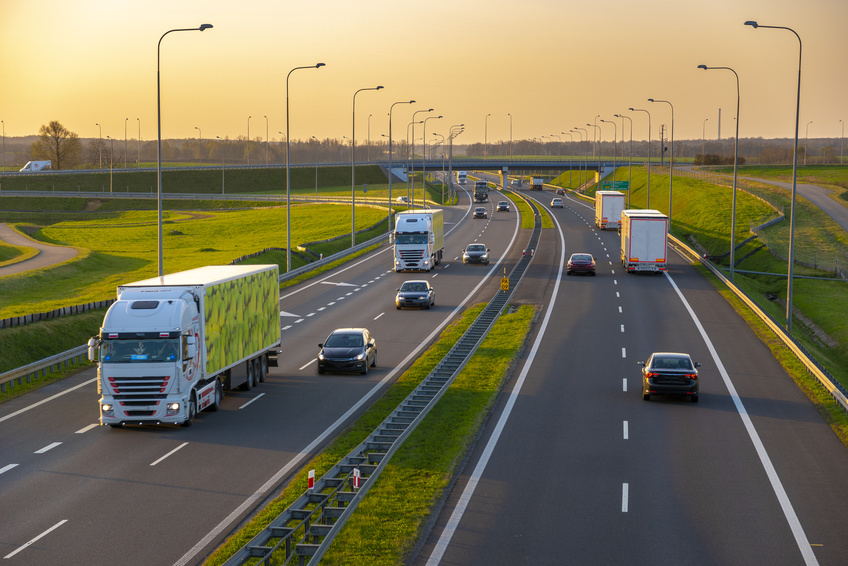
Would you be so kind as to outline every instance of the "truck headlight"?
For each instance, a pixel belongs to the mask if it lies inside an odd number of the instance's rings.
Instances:
[[[426,260],[422,263],[425,265],[429,265],[429,260]]]
[[[103,416],[110,416],[108,417],[114,416],[114,414],[113,405],[109,404],[102,404],[101,407],[101,412]]]
[[[174,416],[180,413],[180,403],[171,403],[166,406],[166,416]]]

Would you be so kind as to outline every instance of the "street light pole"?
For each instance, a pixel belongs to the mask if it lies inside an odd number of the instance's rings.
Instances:
[[[786,329],[791,335],[792,317],[792,304],[794,253],[795,209],[797,186],[797,159],[800,99],[802,43],[799,35],[791,28],[779,26],[764,26],[760,25],[755,21],[746,21],[744,25],[749,25],[755,28],[785,29],[791,32],[795,35],[799,42],[798,82],[796,100],[795,135],[794,146],[792,192],[791,197],[790,227],[789,258],[787,290],[786,323]]]
[[[99,155],[99,169],[102,170],[102,126],[98,123],[95,124],[99,127],[99,141],[98,145]]]
[[[487,131],[487,127],[488,119],[491,115],[490,113],[486,115],[484,122],[484,159],[485,161],[488,157],[488,152]]]
[[[125,160],[125,170],[127,167],[127,126],[128,118],[129,117],[125,118],[125,150],[124,154]]]
[[[650,182],[651,160],[651,116],[648,110],[642,109],[636,109],[632,107],[628,110],[633,111],[645,112],[648,116],[648,155],[647,168],[646,197],[646,208],[650,209]]]
[[[370,163],[370,121],[373,114],[369,114],[367,122],[367,132],[366,155],[366,161]]]
[[[586,123],[586,126],[590,126],[594,128],[593,133],[593,141],[595,138],[595,134],[597,134],[597,140],[595,143],[600,146],[597,153],[597,164],[598,184],[600,184],[601,176],[601,163],[602,133],[600,127],[595,124]]]
[[[614,186],[616,175],[617,170],[616,165],[616,156],[617,148],[616,150],[617,130],[617,124],[613,121],[609,121],[601,119],[601,122],[613,124],[614,128],[614,145],[613,158],[614,156],[613,163],[613,181],[612,185],[614,189]]]
[[[267,168],[268,162],[268,155],[269,133],[269,123],[267,115],[263,116],[266,120],[266,141],[265,162]]]
[[[355,104],[356,96],[359,92],[369,90],[379,90],[383,88],[381,84],[380,86],[360,89],[355,92],[353,96],[352,111],[352,127],[351,150],[352,174],[352,222],[351,247],[355,247]]]
[[[424,150],[422,164],[422,207],[426,206],[426,162],[427,154],[426,150],[427,146],[426,133],[426,122],[430,119],[439,119],[444,116],[434,116],[428,117],[423,120],[424,123],[423,128],[423,146]],[[414,183],[413,185],[413,197],[414,195]]]
[[[671,118],[670,139],[671,151],[669,169],[669,211],[668,213],[669,229],[672,225],[672,200],[673,178],[673,167],[674,145],[674,111],[673,106],[670,101],[662,100],[648,99],[649,102],[663,102],[669,104],[671,111]]]
[[[219,141],[219,146],[221,157],[222,181],[222,195],[226,194],[225,193],[225,179],[224,158],[223,139],[219,136],[215,136]]]
[[[389,191],[388,214],[388,229],[390,233],[392,230],[392,183],[393,171],[392,166],[393,156],[392,133],[392,112],[395,105],[400,104],[414,104],[416,100],[411,100],[407,101],[399,101],[390,105],[388,130],[389,146]]]
[[[569,169],[569,189],[573,189],[572,182],[572,178],[573,168],[570,164]],[[573,146],[573,132],[566,132],[564,131],[560,133],[563,135],[569,135],[570,139],[571,146]],[[569,151],[569,159],[571,162],[571,151]]]
[[[311,139],[314,139],[316,142],[315,157],[315,195],[317,199],[318,193],[318,154],[320,147],[320,143],[316,136],[311,136]]]
[[[628,208],[632,207],[631,206],[632,184],[632,143],[633,139],[632,124],[632,119],[628,116],[621,114],[615,114],[616,117],[622,118],[622,142],[623,140],[624,128],[623,119],[627,118],[630,123],[630,144],[629,153],[628,168],[629,172],[628,185]]]
[[[410,148],[410,152],[411,166],[408,185],[408,197],[412,199],[408,204],[414,211],[414,147],[415,135],[414,131],[415,121],[415,117],[417,113],[426,112],[431,112],[435,109],[431,108],[427,110],[413,111],[413,119],[411,123],[412,136]],[[410,196],[410,186],[413,189]],[[423,124],[423,120],[418,122]],[[409,134],[409,127],[408,132]]]
[[[703,120],[702,133],[702,156],[705,156],[705,128],[706,122],[710,118],[706,118]]]
[[[314,65],[297,67],[290,70],[286,78],[286,181],[286,214],[287,238],[286,243],[287,257],[286,272],[289,272],[291,268],[291,245],[290,186],[290,123],[289,98],[289,78],[294,71],[301,69],[321,68],[326,65],[323,63],[318,63]],[[317,195],[317,163],[316,165],[316,197]]]
[[[588,144],[588,132],[585,128],[577,127],[572,128],[582,136],[580,140],[581,146],[584,139],[584,132],[585,134],[585,139]],[[588,154],[585,159],[581,160],[582,161],[581,166],[585,169],[586,177],[588,177],[588,162],[587,164]],[[582,176],[578,180],[578,188],[582,186],[583,183]]]
[[[140,169],[140,137],[141,139],[140,132],[140,118],[137,118],[138,126],[137,152],[137,170]]]
[[[202,31],[214,27],[210,24],[203,24],[196,28],[182,28],[169,30],[162,35],[157,45],[157,137],[158,141],[157,148],[157,194],[158,216],[158,273],[159,277],[163,277],[163,255],[162,250],[163,246],[162,227],[162,196],[161,173],[161,99],[160,76],[160,63],[161,43],[165,36],[172,32],[185,31]]]
[[[114,143],[114,139],[107,135],[107,139],[111,140],[110,159],[110,195],[113,191],[113,159]]]
[[[732,195],[732,207],[730,253],[730,272],[729,272],[731,283],[734,279],[735,267],[735,259],[736,213],[737,179],[738,155],[739,125],[740,95],[740,87],[738,74],[732,68],[726,67],[709,67],[705,65],[700,65],[697,67],[706,70],[727,70],[732,72],[736,79],[737,95],[736,129],[734,151],[734,169]]]
[[[202,130],[198,127],[195,126],[194,129],[198,129],[199,133],[199,151],[200,163],[200,167],[202,167]]]

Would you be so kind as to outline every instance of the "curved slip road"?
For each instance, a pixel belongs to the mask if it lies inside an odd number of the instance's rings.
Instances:
[[[5,266],[0,268],[0,277],[24,272],[61,263],[78,256],[78,252],[75,248],[52,245],[33,240],[15,231],[5,224],[0,223],[0,240],[12,245],[39,249],[39,254],[27,260]]]

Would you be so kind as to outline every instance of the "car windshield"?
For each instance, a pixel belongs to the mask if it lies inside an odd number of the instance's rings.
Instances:
[[[398,244],[427,244],[427,234],[408,234],[398,233],[395,237],[395,242]]]
[[[485,208],[479,207],[475,209],[475,212],[484,212],[485,210]]]
[[[358,334],[332,334],[327,340],[324,345],[324,347],[333,348],[341,348],[345,347],[350,348],[363,347],[363,339],[362,335],[357,333]]]
[[[481,244],[472,244],[467,247],[467,251],[470,252],[482,252],[486,250],[485,246]]]
[[[406,282],[401,286],[400,291],[403,292],[422,292],[427,290],[427,284],[424,282]]]
[[[105,362],[136,363],[172,361],[180,359],[180,344],[179,339],[173,338],[165,339],[119,340],[103,340],[101,358]]]
[[[556,203],[560,203],[563,201],[560,199],[553,199],[553,202]]]
[[[691,362],[688,358],[678,357],[665,356],[661,357],[655,357],[651,366],[655,369],[676,369],[691,370],[692,368]]]
[[[591,262],[592,260],[591,256],[586,254],[575,254],[573,255],[572,256],[572,261]]]

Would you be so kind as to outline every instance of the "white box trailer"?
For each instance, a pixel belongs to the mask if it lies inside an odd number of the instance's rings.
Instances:
[[[276,365],[281,341],[278,265],[231,265],[227,266],[209,266],[118,286],[116,301],[106,313],[99,335],[89,341],[89,359],[98,362],[98,383],[100,423],[109,425],[170,423],[189,426],[197,412],[206,408],[218,410],[224,390],[240,386],[247,390],[264,379],[269,365]]]
[[[440,208],[419,210],[401,211],[396,214],[396,224],[393,236],[394,246],[394,259],[396,272],[407,270],[422,270],[429,271],[441,262],[444,249],[444,225],[443,212]]]
[[[621,214],[621,260],[626,272],[646,271],[659,273],[667,269],[667,248],[668,216],[656,210],[625,209]]]
[[[621,214],[625,207],[625,194],[618,191],[602,190],[595,193],[595,225],[600,229],[619,229],[621,226]]]

